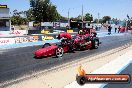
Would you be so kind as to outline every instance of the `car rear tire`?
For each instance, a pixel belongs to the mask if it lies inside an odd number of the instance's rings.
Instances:
[[[57,50],[56,48],[56,57],[62,57],[64,53],[64,51],[62,47],[61,46],[58,46]]]
[[[98,49],[99,45],[99,40],[95,39],[94,41],[93,39],[92,48],[94,49]]]

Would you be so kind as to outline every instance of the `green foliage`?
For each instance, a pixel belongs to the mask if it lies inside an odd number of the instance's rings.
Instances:
[[[98,19],[96,19],[98,18],[94,19],[93,23],[98,23]],[[99,19],[99,23],[102,23],[102,19]]]
[[[78,20],[82,20],[82,16],[80,14],[77,18]]]
[[[27,12],[27,14],[26,14],[28,22],[36,20],[35,19],[34,15],[33,17],[33,12],[31,7]]]
[[[111,20],[111,17],[109,16],[104,16],[102,20],[102,23],[106,23],[107,21]]]
[[[17,12],[19,11],[15,10],[13,12],[13,16],[11,18],[11,24],[13,25],[17,25],[26,24],[27,23],[27,19],[21,16],[21,15],[25,14],[25,11]]]
[[[87,13],[85,15],[85,21],[91,21],[89,22],[93,21],[93,16],[91,14]]]
[[[61,16],[56,9],[58,8],[49,1],[51,0],[30,0],[30,6],[32,7],[31,11],[32,9],[32,13],[33,17],[32,18],[34,18],[36,22],[47,22],[52,21],[50,22],[55,21],[62,19],[61,18]],[[30,18],[32,17],[28,17]]]

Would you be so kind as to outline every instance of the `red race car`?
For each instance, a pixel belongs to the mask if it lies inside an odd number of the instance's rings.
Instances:
[[[74,37],[70,37],[72,36],[68,33],[61,33],[58,35],[58,39],[62,39],[60,43],[56,44],[50,44],[48,43],[44,44],[44,46],[40,49],[36,51],[35,51],[34,55],[35,53],[35,57],[39,58],[42,57],[52,56],[55,55],[57,57],[62,57],[64,53],[69,52],[74,52],[74,50],[83,50],[87,49],[98,48],[99,44],[99,40],[95,35],[89,34],[79,34]]]
[[[35,54],[34,52],[36,58],[46,57],[48,56],[57,55],[55,56],[59,57],[63,56],[64,50],[62,47],[56,44],[45,43],[42,48],[36,51],[35,50]]]
[[[36,51],[35,52],[34,54],[36,58],[46,57],[55,55],[57,57],[62,57],[64,53],[71,51],[69,50],[74,50],[72,49],[71,48],[72,43],[71,45],[72,42],[70,41],[71,39],[71,35],[67,33],[61,33],[60,35],[59,33],[59,37],[58,35],[59,39],[63,38],[65,39],[62,39],[60,43],[56,44],[45,43],[42,48]]]
[[[73,42],[74,46],[75,47],[77,47],[75,48],[79,50],[92,49],[97,49],[99,45],[100,44],[99,39],[100,38],[96,37],[96,33],[95,32],[91,32],[92,29],[84,29],[78,33],[75,37],[74,40],[74,44]]]

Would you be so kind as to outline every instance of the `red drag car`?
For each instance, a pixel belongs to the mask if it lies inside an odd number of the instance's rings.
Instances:
[[[69,51],[69,47],[68,46],[64,46],[56,44],[45,43],[42,48],[36,51],[35,50],[35,54],[34,52],[36,58],[46,57],[50,56],[54,56],[53,55],[57,57],[62,57],[64,53],[65,53]]]
[[[36,51],[35,51],[34,55],[35,53],[35,57],[39,58],[42,57],[52,56],[55,55],[57,57],[62,57],[64,53],[71,51],[78,50],[92,49],[95,48],[97,49],[99,45],[99,40],[96,36],[96,34],[88,34],[84,32],[83,33],[85,34],[78,34],[72,38],[70,34],[68,33],[61,33],[58,35],[58,39],[62,39],[61,41],[59,44],[50,44],[48,43],[44,44],[44,46],[40,49]],[[65,38],[63,39],[61,38]]]
[[[52,44],[48,43],[44,44],[42,48],[36,51],[35,52],[34,54],[36,58],[47,57],[47,56],[51,56],[55,55],[57,57],[62,57],[64,53],[65,53],[71,50],[70,48],[71,42],[68,40],[71,40],[71,35],[67,33],[61,33],[61,35],[60,33],[58,37],[61,38],[59,39],[63,38],[65,39],[62,39],[60,43],[56,44]]]
[[[74,44],[73,42],[74,46],[75,47],[77,47],[75,48],[81,50],[90,49],[97,49],[99,45],[100,41],[99,43],[99,39],[100,38],[96,37],[96,33],[92,31],[92,32],[90,31],[94,29],[88,29],[84,28],[86,29],[82,29],[82,31],[78,32],[80,33],[76,35],[74,39]]]

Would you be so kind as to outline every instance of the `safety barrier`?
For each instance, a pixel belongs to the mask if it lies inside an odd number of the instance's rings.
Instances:
[[[13,44],[15,44],[15,38],[0,38],[0,45]]]
[[[27,42],[14,44],[0,45],[0,49],[6,49],[17,48],[30,46],[39,45],[43,45],[45,43],[55,43],[60,41],[57,39],[53,39],[55,40],[49,40],[41,41],[31,42]]]
[[[21,43],[30,42],[43,41],[48,40],[52,40],[56,39],[56,35],[32,35],[30,36],[22,36],[14,37],[0,38],[0,45],[14,44]]]

